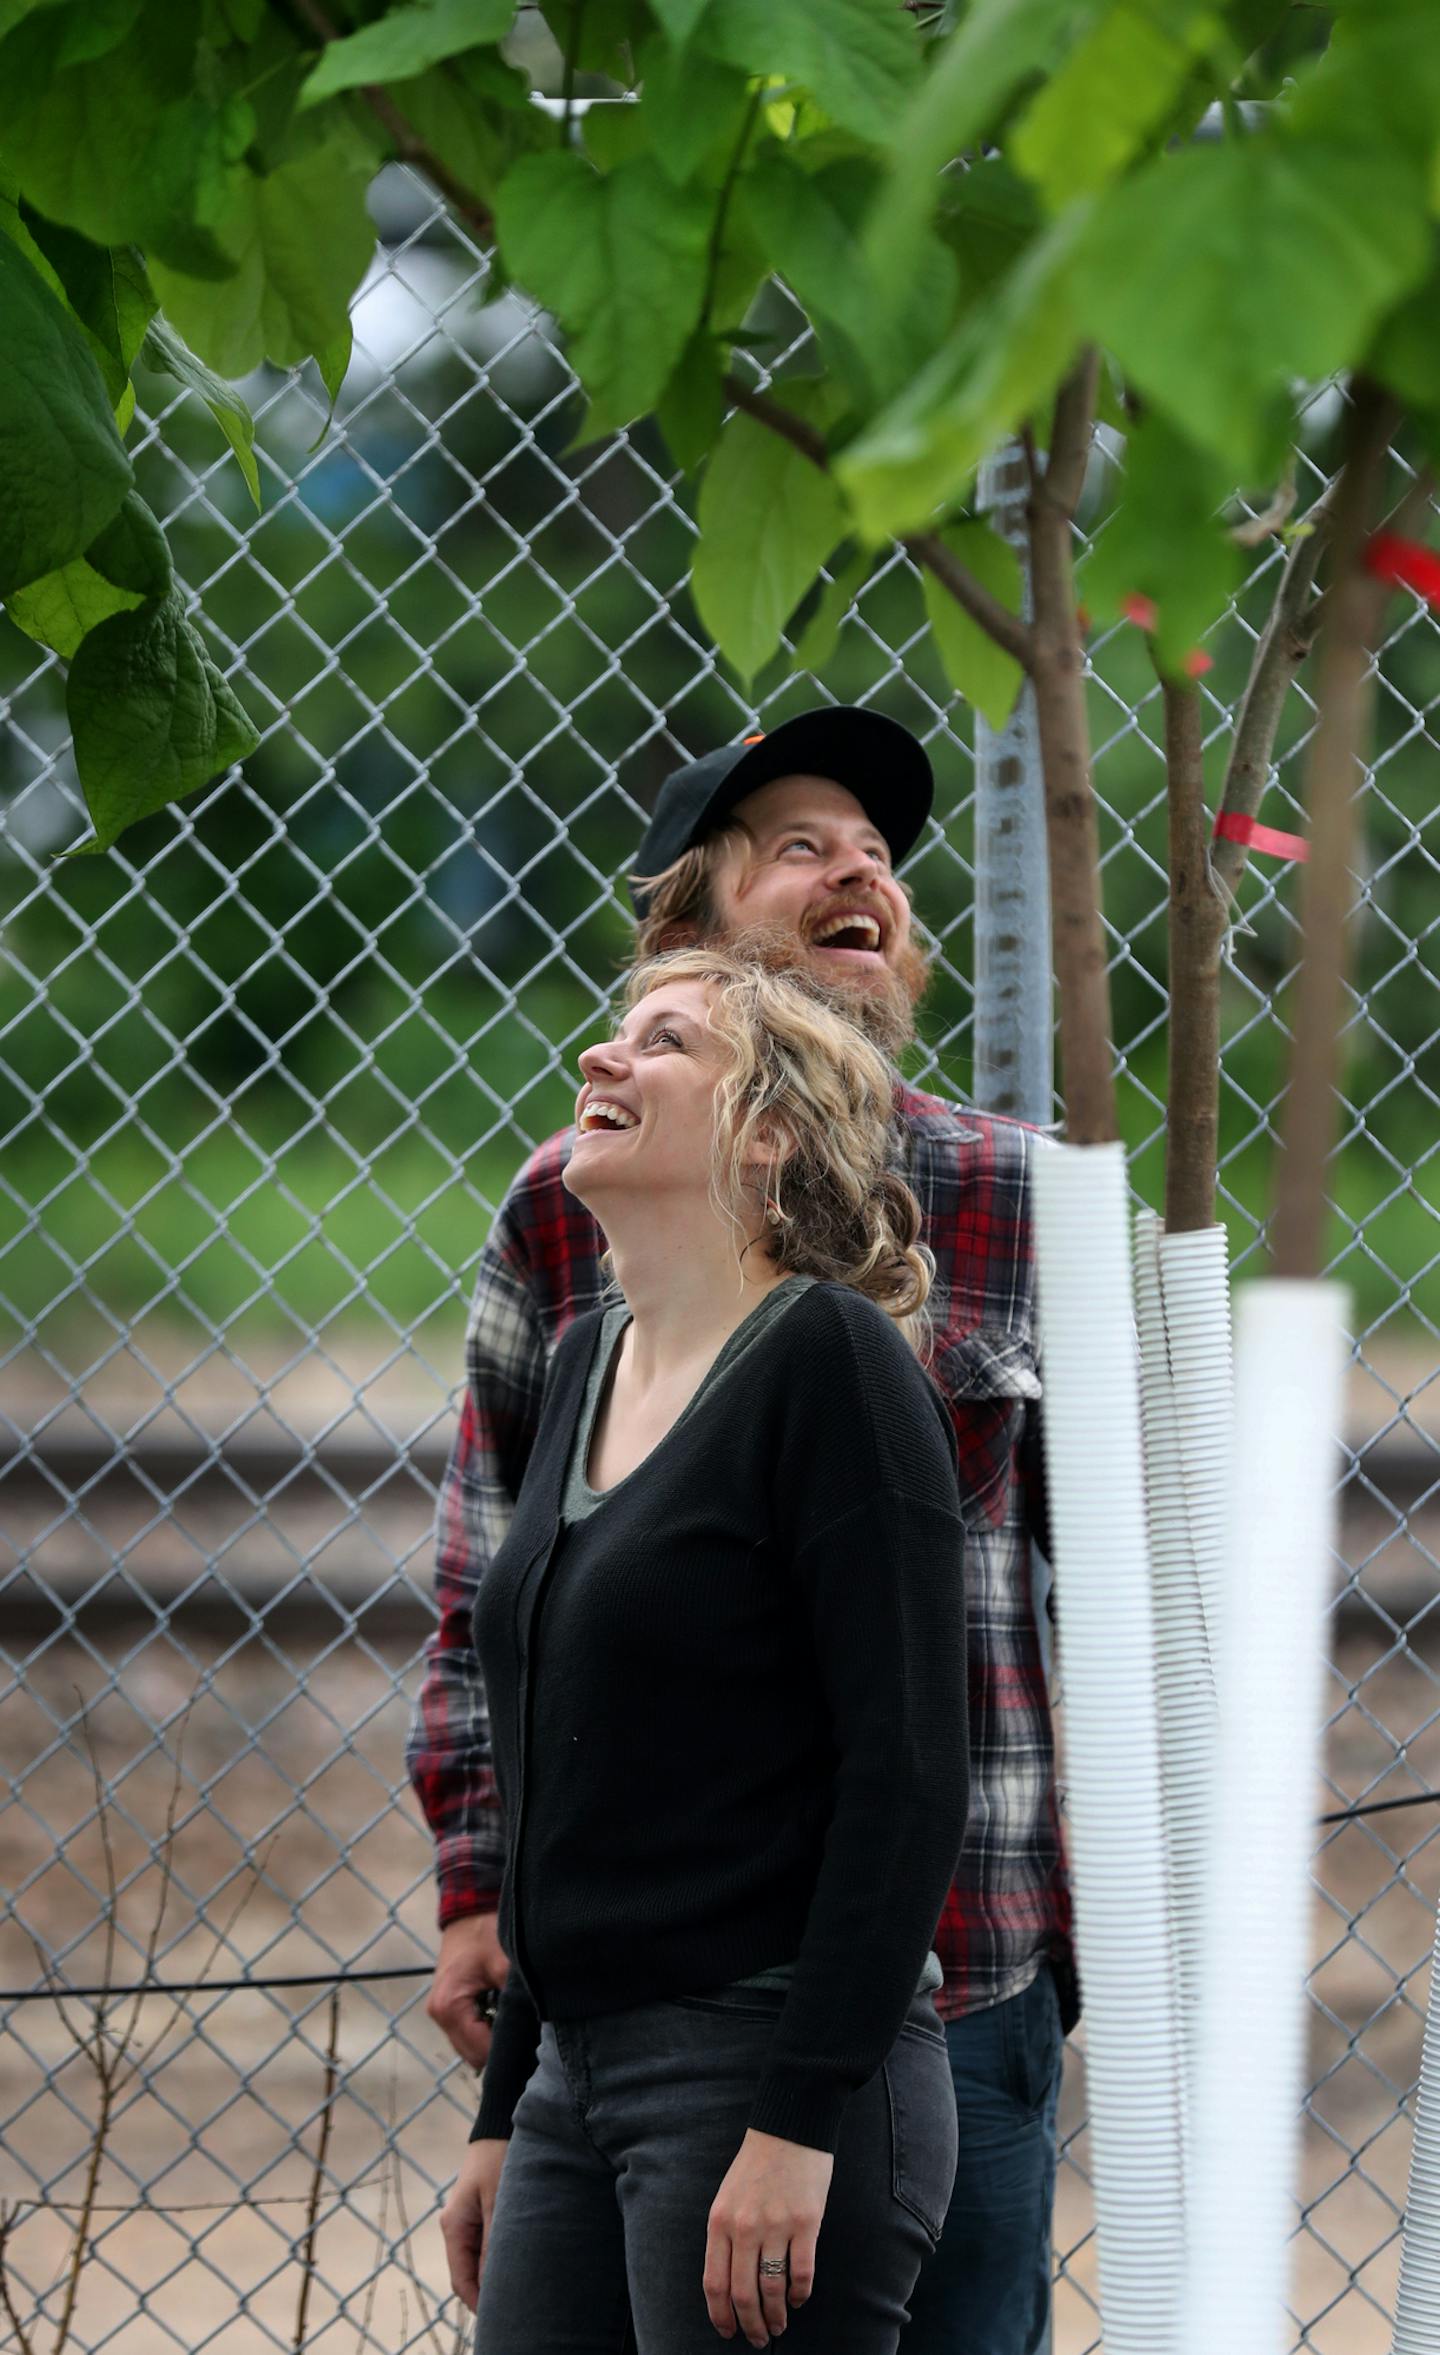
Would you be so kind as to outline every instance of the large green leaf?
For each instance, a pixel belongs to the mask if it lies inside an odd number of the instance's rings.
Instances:
[[[652,11],[663,26],[671,42],[677,49],[683,48],[709,4],[709,0],[651,0]]]
[[[995,156],[976,163],[964,172],[947,178],[942,188],[937,232],[958,258],[962,296],[970,301],[1007,276],[1039,225],[1035,190],[1018,176],[1003,157]]]
[[[47,8],[26,19],[0,46],[0,143],[29,200],[42,212],[107,248],[132,244],[181,271],[224,276],[230,266],[213,233],[243,153],[254,133],[254,114],[243,100],[195,87],[193,26],[188,42],[168,0],[150,0],[119,45],[96,57],[70,38],[87,17],[84,6]]]
[[[1404,156],[1390,148],[1319,144],[1271,131],[1161,158],[1103,197],[1077,264],[1072,293],[1087,331],[1110,347],[1131,380],[1193,440],[1218,452],[1238,478],[1254,478],[1271,460],[1273,400],[1296,379],[1319,380],[1360,360],[1386,307],[1424,274],[1430,254],[1424,191]]]
[[[873,550],[861,548],[836,571],[825,587],[795,647],[795,669],[817,676],[827,668],[837,649],[841,628],[869,576],[875,561]]]
[[[543,113],[527,104],[517,106],[511,83],[525,96],[529,86],[497,59],[488,57],[456,60],[391,88],[391,96],[414,130],[464,187],[489,204],[509,163],[526,150],[553,144],[554,129]]]
[[[162,315],[155,317],[142,345],[145,361],[153,368],[168,375],[199,395],[221,428],[234,453],[250,495],[258,510],[261,504],[257,463],[254,454],[254,427],[252,414],[240,394],[196,357]]]
[[[300,103],[306,108],[338,93],[363,86],[407,80],[470,48],[499,40],[510,30],[514,15],[512,0],[413,0],[411,5],[393,9],[359,31],[328,43],[302,89]]]
[[[497,234],[506,266],[516,280],[556,314],[570,337],[570,355],[592,404],[588,430],[598,434],[621,426],[656,402],[700,319],[715,198],[695,189],[673,187],[649,157],[619,166],[604,179],[574,152],[558,151],[520,159],[503,181],[496,205]]]
[[[923,576],[925,606],[941,661],[950,684],[996,729],[1005,726],[1024,677],[1021,665],[993,641],[928,569]],[[982,522],[952,525],[941,535],[947,548],[1013,614],[1021,611],[1022,582],[1019,558],[1014,548]]]
[[[142,256],[134,247],[104,248],[27,207],[22,208],[25,225],[41,251],[70,305],[90,335],[113,406],[121,400],[156,305]]]
[[[904,297],[884,335],[876,333],[877,294],[865,262],[861,225],[878,181],[874,166],[859,159],[836,161],[814,172],[804,170],[772,142],[740,186],[746,214],[773,265],[812,317],[832,324],[843,336],[845,376],[865,397],[882,399],[908,382],[941,342],[955,311],[957,274],[953,256],[929,233],[915,248]]]
[[[945,165],[981,145],[1002,119],[1010,99],[1033,75],[1051,68],[1066,39],[1082,32],[1095,13],[1099,0],[976,0],[949,41],[937,50],[932,72],[898,127],[892,142],[893,172],[890,187],[875,213],[869,235],[870,258],[880,284],[888,284],[905,269],[909,252],[935,208],[938,177]]]
[[[920,50],[912,17],[880,0],[762,0],[712,0],[697,36],[698,47],[747,73],[786,76],[805,86],[831,120],[870,139],[882,140],[893,130],[920,75]]]
[[[1204,633],[1221,617],[1242,571],[1242,556],[1219,512],[1232,487],[1222,459],[1178,435],[1161,415],[1153,413],[1130,430],[1119,507],[1099,534],[1079,576],[1079,596],[1097,621],[1115,617],[1132,597],[1140,597],[1155,609],[1154,642],[1161,667],[1174,676],[1179,674]]]
[[[870,540],[926,527],[938,509],[963,493],[982,460],[1025,420],[1038,416],[1070,367],[1081,339],[1071,293],[1075,253],[1089,223],[1088,205],[1082,201],[1054,223],[992,294],[967,314],[949,345],[837,460],[837,472],[852,503],[858,528]]]
[[[726,424],[703,482],[698,508],[700,536],[691,583],[696,605],[706,629],[743,678],[750,679],[777,650],[784,624],[847,528],[843,505],[832,479],[784,438],[741,413]]]
[[[1007,142],[1007,152],[1019,169],[1037,184],[1051,209],[1107,186],[1172,111],[1198,57],[1215,38],[1217,26],[1210,0],[1111,0],[1105,12],[1035,96]]]
[[[5,601],[8,614],[24,631],[68,660],[91,628],[115,613],[134,609],[147,599],[165,595],[174,577],[168,548],[157,521],[133,490],[84,556],[14,593]]]
[[[684,473],[692,472],[708,456],[719,434],[726,405],[723,377],[723,353],[712,334],[698,330],[690,339],[655,409],[656,420],[674,461]]]
[[[86,854],[106,850],[128,826],[202,786],[255,747],[257,733],[186,616],[183,594],[178,590],[100,623],[81,643],[70,666],[66,698],[80,779],[95,833],[77,848]]]
[[[238,378],[268,359],[287,367],[335,344],[347,329],[349,304],[374,251],[374,230],[365,206],[368,173],[353,141],[336,135],[304,151],[263,178],[246,171],[240,178],[219,233],[237,274],[223,286],[204,284],[159,267],[152,272],[163,309],[186,344],[223,377]]]
[[[78,557],[117,509],[132,480],[132,470],[115,425],[107,390],[83,329],[9,237],[0,237],[0,312],[7,356],[0,372],[0,475],[5,495],[0,501],[0,597],[39,579]]]
[[[732,151],[750,104],[750,81],[743,72],[709,61],[700,72],[659,36],[646,44],[639,61],[643,96],[640,109],[628,110],[640,114],[654,156],[671,179],[681,184],[691,179],[712,151]],[[586,125],[588,138],[599,110],[593,110]]]

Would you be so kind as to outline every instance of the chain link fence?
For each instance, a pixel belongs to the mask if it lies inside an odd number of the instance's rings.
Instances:
[[[421,2008],[434,1936],[428,1841],[402,1777],[401,1739],[430,1615],[430,1514],[450,1432],[470,1274],[500,1195],[523,1154],[568,1117],[576,1049],[592,1035],[627,946],[622,874],[658,781],[677,760],[822,698],[874,702],[927,740],[941,784],[935,818],[907,870],[938,970],[915,1076],[963,1096],[972,1054],[973,741],[926,642],[919,586],[899,551],[876,564],[820,683],[781,669],[747,702],[716,664],[685,590],[692,502],[651,428],[571,451],[581,403],[549,325],[511,291],[486,299],[486,261],[419,183],[394,170],[376,186],[381,249],[355,313],[356,354],[334,421],[311,372],[252,383],[265,508],[257,518],[206,412],[156,379],[136,461],[216,655],[263,731],[247,772],[131,832],[105,860],[56,860],[84,831],[55,662],[1,624],[4,930],[0,938],[0,1570],[4,1590],[3,2261],[16,2343],[34,2351],[459,2347],[434,2214],[467,2130],[473,2089]],[[1436,794],[1440,632],[1416,605],[1387,642],[1366,843],[1335,1261],[1356,1302],[1324,1808],[1440,1784],[1436,1322]],[[1296,2274],[1296,2343],[1330,2355],[1387,2350],[1423,1985],[1440,1865],[1433,1811],[1419,1806],[1318,1833],[1311,2079]],[[1158,1199],[1165,1102],[1164,806],[1159,698],[1138,631],[1118,628],[1092,643],[1092,695],[1125,1129],[1139,1195]],[[1223,1203],[1238,1267],[1257,1264],[1296,927],[1293,870],[1250,876],[1228,966]],[[1056,2355],[1098,2347],[1080,2032],[1070,2061],[1057,2230]],[[1211,758],[1217,762],[1281,558],[1272,539],[1210,643]],[[175,1997],[15,2001],[53,1972],[74,1986],[186,1983]],[[1311,706],[1293,694],[1269,814],[1287,817]],[[1321,399],[1297,459],[1301,504],[1318,486],[1333,419]],[[772,297],[779,349],[804,326]]]

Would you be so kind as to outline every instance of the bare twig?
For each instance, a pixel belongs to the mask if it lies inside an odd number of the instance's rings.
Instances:
[[[35,2355],[34,2343],[20,2319],[11,2295],[7,2257],[9,2239],[19,2213],[19,2204],[12,2210],[8,2202],[0,2202],[0,2300],[15,2336],[15,2345],[19,2355]]]
[[[1238,717],[1220,803],[1221,813],[1254,818],[1264,797],[1280,717],[1292,682],[1311,649],[1319,622],[1319,607],[1311,601],[1316,572],[1328,541],[1333,514],[1333,484],[1312,505],[1286,560],[1269,618],[1256,647]],[[1248,856],[1246,844],[1220,837],[1211,849],[1211,868],[1222,891],[1234,894]]]
[[[1278,486],[1268,506],[1231,528],[1229,537],[1237,546],[1254,550],[1286,525],[1294,509],[1298,495],[1293,465]]]
[[[1334,1141],[1359,777],[1373,704],[1373,650],[1387,591],[1365,568],[1365,550],[1377,516],[1387,448],[1401,416],[1396,404],[1371,381],[1353,381],[1349,446],[1336,495],[1317,702],[1319,717],[1306,765],[1306,797],[1312,855],[1301,876],[1301,959],[1294,989],[1292,1068],[1282,1110],[1282,1149],[1278,1163],[1272,1240],[1274,1272],[1285,1279],[1317,1276],[1323,1253],[1328,1158]]]
[[[396,2255],[403,2249],[407,2255],[403,2270],[413,2282],[422,2321],[437,2355],[444,2355],[435,2321],[431,2316],[427,2297],[414,2260],[412,2236],[403,2187],[403,2165],[398,2146],[392,2135],[391,2148],[396,2205],[401,2228],[395,2243]],[[408,2344],[408,2332],[402,2337],[402,2344]]]
[[[324,2090],[316,2155],[307,2206],[306,2230],[301,2258],[301,2273],[293,2347],[296,2355],[303,2355],[310,2294],[314,2275],[318,2216],[333,2121],[338,2068],[341,1991],[338,1986],[332,1989],[329,2004],[329,2022]]]

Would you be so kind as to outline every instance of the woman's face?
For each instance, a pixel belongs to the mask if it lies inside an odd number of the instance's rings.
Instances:
[[[688,1196],[707,1207],[716,1151],[717,1086],[726,1060],[722,1044],[710,1027],[711,988],[704,981],[690,980],[670,983],[646,996],[626,1017],[614,1039],[585,1048],[578,1059],[584,1082],[576,1103],[576,1142],[563,1182],[605,1222],[605,1207],[631,1194],[651,1198]]]

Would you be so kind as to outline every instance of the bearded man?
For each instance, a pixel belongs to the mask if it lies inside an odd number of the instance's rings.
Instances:
[[[1051,2223],[1062,2046],[1077,2011],[1068,1887],[1053,1779],[1053,1739],[1030,1574],[1030,1536],[1041,1524],[1030,1188],[1034,1136],[1017,1124],[957,1107],[907,1085],[896,1072],[896,1165],[920,1200],[935,1268],[931,1371],[951,1410],[965,1501],[972,1801],[967,1837],[934,1941],[946,1978],[935,2004],[945,2024],[959,2117],[960,2164],[941,2241],[914,2294],[905,2355],[1045,2355],[1050,2335]],[[629,882],[638,917],[634,961],[691,942],[787,941],[893,1064],[911,1040],[930,969],[912,934],[911,894],[896,872],[929,820],[934,782],[924,749],[905,728],[863,708],[811,711],[682,767],[663,784]],[[439,1506],[437,1553],[438,1622],[406,1752],[412,1780],[436,1841],[441,1953],[427,2008],[467,2063],[482,2067],[490,2044],[485,2012],[508,1972],[495,1932],[505,1842],[490,1761],[488,1713],[470,1628],[477,1587],[506,1533],[537,1424],[548,1357],[569,1323],[601,1301],[603,1233],[561,1182],[575,1136],[568,1128],[535,1151],[509,1190],[482,1258],[467,1337],[465,1400]]]

